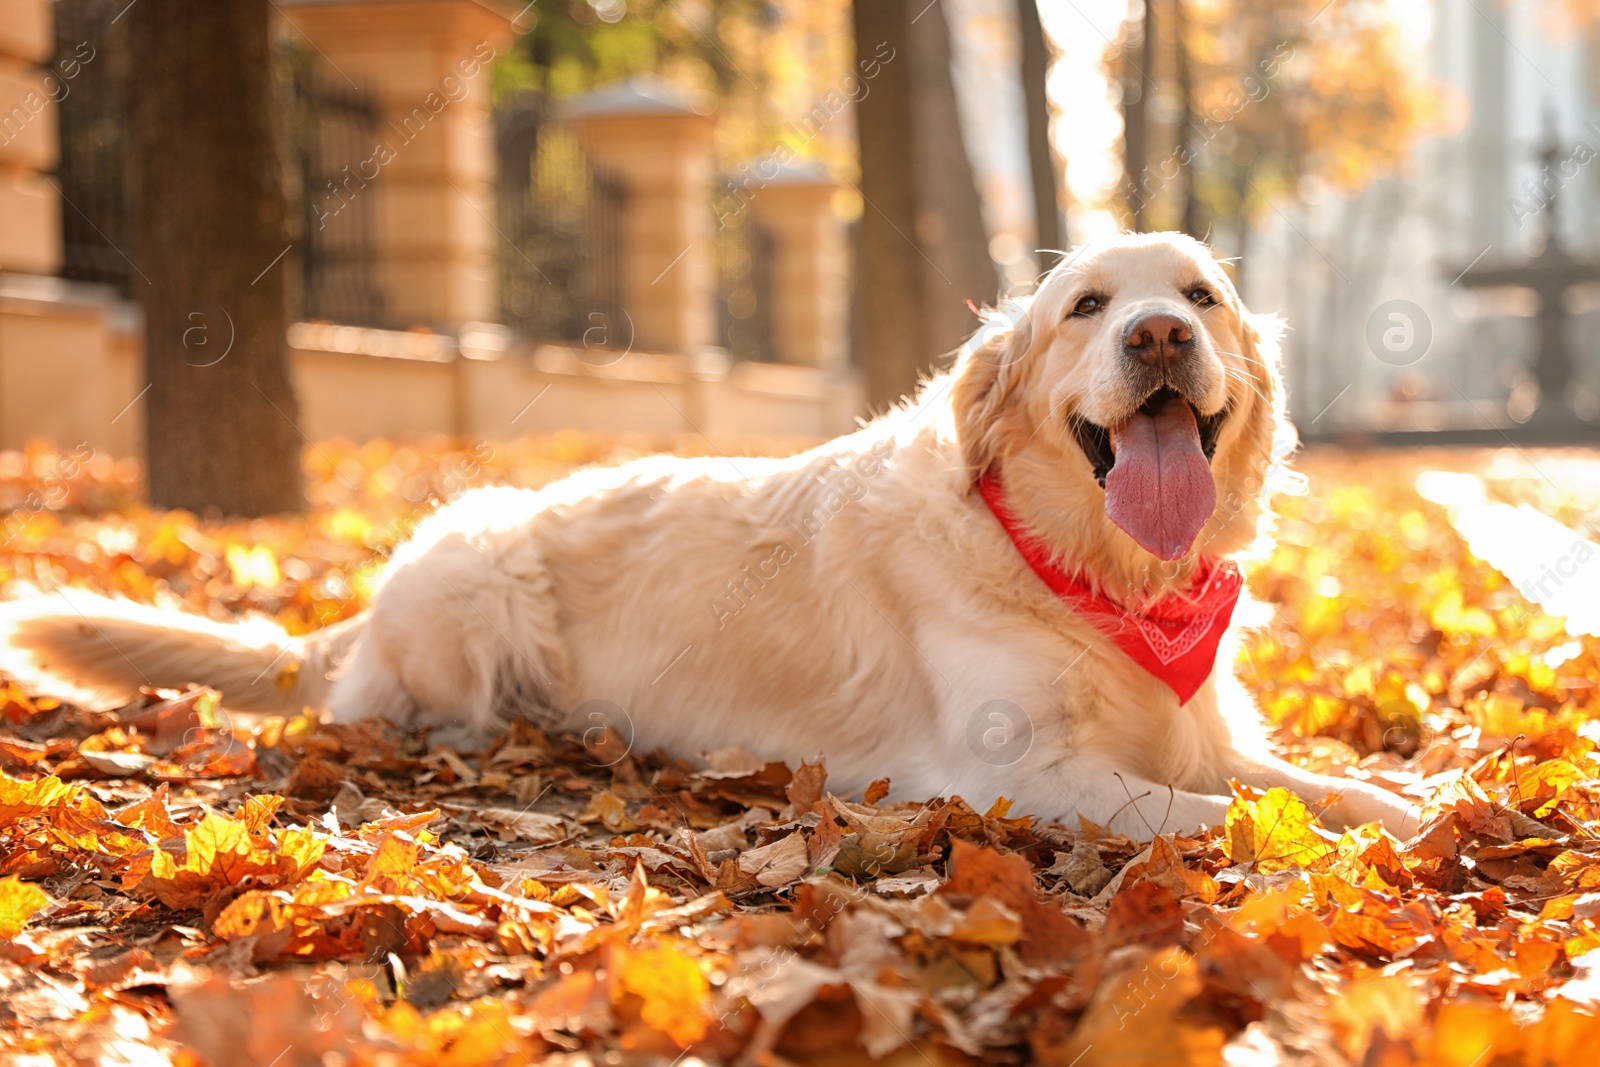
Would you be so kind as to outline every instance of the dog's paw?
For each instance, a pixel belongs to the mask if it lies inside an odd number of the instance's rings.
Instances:
[[[496,729],[497,724],[487,725],[461,721],[449,721],[430,724],[428,742],[429,748],[449,748],[459,752],[481,752],[496,738],[504,732],[504,728]]]
[[[1420,809],[1406,799],[1375,786],[1351,781],[1342,781],[1339,788],[1340,798],[1326,813],[1327,821],[1344,828],[1375,822],[1380,823],[1394,837],[1405,841],[1420,828]]]

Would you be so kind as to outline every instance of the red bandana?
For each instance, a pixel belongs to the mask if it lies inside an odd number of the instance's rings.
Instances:
[[[1115,643],[1130,658],[1169,687],[1184,705],[1199,690],[1213,669],[1220,642],[1242,590],[1243,578],[1233,561],[1202,557],[1189,596],[1166,596],[1138,610],[1126,609],[1094,590],[1077,574],[1065,571],[1050,560],[1049,548],[1026,532],[1004,502],[1004,491],[997,476],[989,473],[978,484],[985,501],[1029,566],[1048,587]]]

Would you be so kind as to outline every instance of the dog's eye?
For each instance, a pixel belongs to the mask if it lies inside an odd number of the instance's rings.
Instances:
[[[1074,307],[1072,315],[1085,317],[1090,316],[1103,309],[1106,302],[1104,298],[1098,295],[1090,294],[1081,298]]]
[[[1188,299],[1197,306],[1206,307],[1217,304],[1217,299],[1213,291],[1204,286],[1195,286],[1186,294]]]

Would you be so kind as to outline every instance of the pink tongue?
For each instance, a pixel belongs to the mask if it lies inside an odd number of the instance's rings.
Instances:
[[[1106,511],[1111,520],[1145,549],[1163,560],[1178,559],[1188,551],[1215,508],[1216,492],[1193,413],[1187,403],[1175,397],[1167,401],[1154,416],[1137,413],[1110,434],[1116,463],[1106,477]]]

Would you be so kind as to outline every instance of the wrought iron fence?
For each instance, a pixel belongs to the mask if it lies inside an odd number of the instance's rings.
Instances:
[[[370,98],[316,61],[316,57],[296,49],[288,54],[291,88],[290,128],[300,180],[301,239],[298,248],[301,285],[299,314],[304,317],[358,325],[388,325],[373,273],[374,198],[366,193],[369,182],[378,175],[372,161],[379,115]]]
[[[60,153],[56,180],[62,197],[63,278],[113,285],[126,297],[134,296],[136,275],[130,259],[132,213],[127,174],[128,95],[131,72],[127,22],[116,17],[126,5],[112,0],[59,0],[53,5],[56,53],[51,66],[58,76],[57,116],[45,116],[50,122],[59,120]],[[76,72],[69,80],[58,75],[69,70]]]
[[[496,111],[497,148],[499,157],[498,227],[501,232],[499,267],[502,313],[505,323],[521,335],[539,339],[573,341],[594,340],[594,323],[613,323],[620,318],[622,291],[622,223],[625,193],[620,181],[590,167],[574,136],[553,121],[549,102],[537,94],[524,94],[502,104]]]
[[[783,355],[776,349],[772,318],[772,287],[773,239],[768,231],[746,213],[720,231],[718,250],[718,297],[719,342],[736,360],[775,361]]]
[[[59,100],[60,154],[56,177],[62,194],[63,278],[111,285],[128,298],[138,298],[132,228],[135,195],[129,180],[129,95],[133,70],[124,0],[59,0],[53,5],[56,42],[55,70],[74,70]],[[384,315],[372,274],[372,198],[351,195],[363,185],[358,172],[365,153],[370,153],[377,124],[376,109],[363,94],[327,78],[306,55],[292,51],[285,56],[289,72],[291,140],[301,184],[298,209],[303,219],[297,253],[302,282],[296,314],[358,324],[380,324]]]
[[[619,321],[622,309],[624,188],[617,179],[591,168],[574,136],[552,120],[548,100],[525,94],[497,107],[499,274],[503,320],[519,334],[538,339],[580,341],[594,338],[593,323]],[[300,183],[296,209],[302,226],[295,250],[300,279],[296,315],[361,325],[396,325],[388,320],[374,273],[375,198],[366,194],[362,166],[377,140],[378,113],[371,99],[319,65],[314,55],[292,48],[283,56],[288,85],[290,142]],[[112,284],[131,299],[137,296],[131,232],[134,207],[129,183],[128,104],[132,64],[119,0],[57,0],[53,7],[60,60],[87,40],[93,49],[67,94],[60,102],[61,155],[57,179],[61,187],[65,278]],[[742,219],[722,232],[717,251],[719,341],[740,359],[776,360],[771,317],[772,239],[753,219]]]

